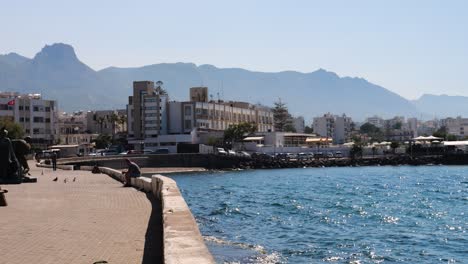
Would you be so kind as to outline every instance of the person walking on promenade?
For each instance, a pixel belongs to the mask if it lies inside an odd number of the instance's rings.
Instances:
[[[126,162],[128,167],[128,170],[123,172],[125,176],[125,182],[124,187],[130,187],[131,185],[131,178],[134,177],[134,178],[139,177],[141,176],[141,172],[140,168],[137,164],[133,162],[128,159],[125,159]]]
[[[57,167],[57,154],[54,150],[51,157],[52,161],[52,166],[54,171],[56,171]]]

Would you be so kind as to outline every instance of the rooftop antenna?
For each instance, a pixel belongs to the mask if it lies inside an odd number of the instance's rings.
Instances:
[[[218,91],[217,94],[218,102],[220,102],[220,93]]]
[[[224,89],[223,80],[221,80],[221,96],[224,100]]]

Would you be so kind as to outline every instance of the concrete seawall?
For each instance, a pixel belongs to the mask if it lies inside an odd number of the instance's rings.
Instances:
[[[86,157],[78,157],[59,159],[57,164],[67,165],[88,166],[92,166],[96,164],[101,167],[108,167],[118,169],[123,169],[127,167],[124,158],[129,158],[141,167],[201,167],[209,169],[221,169],[237,167],[242,161],[248,161],[248,159],[235,156],[225,156],[210,154],[166,154],[158,155],[153,154],[151,155],[124,155],[108,156]]]
[[[163,241],[164,263],[169,264],[186,264],[193,263],[202,264],[206,263],[210,264],[215,262],[207,248],[202,237],[197,224],[189,208],[181,194],[175,181],[167,177],[160,175],[153,175],[152,178],[142,177],[132,178],[132,186],[136,187],[145,192],[151,193],[161,202],[162,210],[163,236]],[[124,176],[120,171],[105,167],[100,167],[101,172],[106,174],[115,179],[122,182],[124,181]],[[93,166],[81,166],[80,170],[92,170]]]

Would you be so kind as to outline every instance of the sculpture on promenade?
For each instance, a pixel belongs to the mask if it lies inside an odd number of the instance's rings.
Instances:
[[[28,136],[23,139],[15,139],[11,140],[16,157],[18,161],[22,168],[22,174],[24,175],[28,174],[30,169],[27,160],[26,156],[30,153],[31,147],[31,138]]]
[[[21,173],[19,169],[19,164],[17,159],[11,142],[8,136],[8,131],[4,127],[0,129],[0,184],[13,183],[22,183],[22,177]]]

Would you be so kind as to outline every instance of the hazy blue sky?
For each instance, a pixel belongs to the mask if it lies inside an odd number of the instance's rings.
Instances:
[[[240,67],[257,71],[274,71],[293,70],[309,72],[322,68],[335,72],[341,76],[359,76],[396,92],[407,98],[413,99],[424,93],[463,95],[468,95],[468,1],[432,1],[404,0],[380,1],[376,0],[360,1],[343,0],[265,1],[246,0],[226,1],[176,1],[155,1],[55,0],[27,0],[1,1],[0,10],[0,53],[16,52],[31,58],[46,44],[61,42],[73,45],[80,59],[97,70],[110,66],[129,67],[165,62],[193,62],[197,64],[212,64],[219,67]]]

